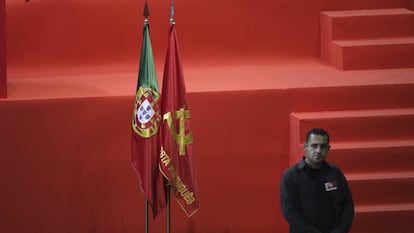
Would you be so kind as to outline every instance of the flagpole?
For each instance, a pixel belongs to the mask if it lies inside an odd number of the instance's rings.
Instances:
[[[172,184],[168,183],[166,185],[166,190],[167,214],[167,233],[170,233],[171,220],[171,216],[170,209],[171,211],[170,198],[170,193],[171,185]],[[174,15],[174,0],[171,0],[170,15],[170,24],[175,24]]]
[[[166,218],[167,224],[166,224],[167,226],[167,230],[166,228],[167,233],[170,233],[171,219],[170,208],[171,210],[170,201],[170,188],[171,186],[168,182],[166,185],[166,194],[167,210],[167,220]]]
[[[174,15],[175,15],[174,8],[174,0],[172,0],[170,10],[170,22],[171,24],[175,24]]]
[[[148,215],[149,203],[148,199],[146,197],[145,204],[145,233],[149,233],[149,219]],[[147,0],[145,0],[144,10],[143,12],[144,20],[144,24],[148,24],[149,11],[148,6]]]
[[[171,227],[171,206],[170,202],[171,196],[170,194],[171,184],[169,183],[166,184],[167,202],[167,233],[170,233]],[[175,24],[174,15],[174,0],[171,0],[170,17],[170,24]]]
[[[149,202],[147,198],[145,201],[145,233],[149,233],[149,223],[148,210]]]

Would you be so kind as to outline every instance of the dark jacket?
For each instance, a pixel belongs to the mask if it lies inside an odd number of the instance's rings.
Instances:
[[[312,178],[307,171],[303,158],[300,162],[286,170],[283,175],[280,190],[280,198],[283,214],[290,226],[289,233],[322,233],[316,227],[317,217],[317,204],[315,200],[315,195],[318,195]],[[336,166],[332,164],[326,163],[322,169],[325,169],[323,173],[327,185],[334,184],[333,188],[326,187],[334,210],[334,228],[328,233],[348,233],[353,221],[354,213],[354,205],[350,189],[345,177],[340,169]]]

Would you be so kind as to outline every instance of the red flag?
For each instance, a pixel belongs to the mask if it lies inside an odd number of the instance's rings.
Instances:
[[[169,40],[167,54],[164,71],[161,106],[161,111],[163,118],[161,129],[161,138],[160,167],[161,171],[170,184],[171,189],[179,204],[183,209],[187,216],[191,216],[199,209],[198,189],[196,179],[194,172],[194,159],[192,151],[192,145],[193,139],[190,124],[190,112],[187,105],[184,79],[180,60],[179,51],[174,23],[171,23],[169,33]]]
[[[163,181],[163,177],[159,169],[159,155],[160,151],[159,128],[161,121],[160,102],[160,98],[158,86],[149,31],[149,27],[147,19],[144,24],[143,39],[140,62],[139,74],[132,120],[131,160],[131,162],[136,171],[140,181],[142,191],[152,207],[153,218],[166,206],[165,190]]]

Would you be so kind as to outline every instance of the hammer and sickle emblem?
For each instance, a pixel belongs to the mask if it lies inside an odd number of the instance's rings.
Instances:
[[[179,155],[185,155],[185,145],[190,144],[193,142],[193,138],[191,133],[187,134],[185,134],[185,119],[190,118],[190,114],[189,110],[185,110],[184,108],[181,108],[173,113],[176,119],[179,119],[179,131],[177,135],[177,133],[174,126],[173,121],[171,114],[171,112],[168,112],[163,115],[163,120],[167,120],[168,126],[169,129],[173,137],[175,142],[179,145]]]

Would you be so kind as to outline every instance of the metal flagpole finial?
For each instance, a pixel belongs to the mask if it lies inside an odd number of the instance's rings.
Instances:
[[[144,11],[143,13],[144,17],[144,25],[148,24],[149,10],[147,0],[145,0]]]
[[[170,9],[170,22],[171,24],[175,24],[174,13],[175,13],[174,10],[174,0],[172,0],[171,6]]]
[[[143,13],[145,18],[148,18],[149,16],[149,10],[147,0],[145,0],[144,11]]]

